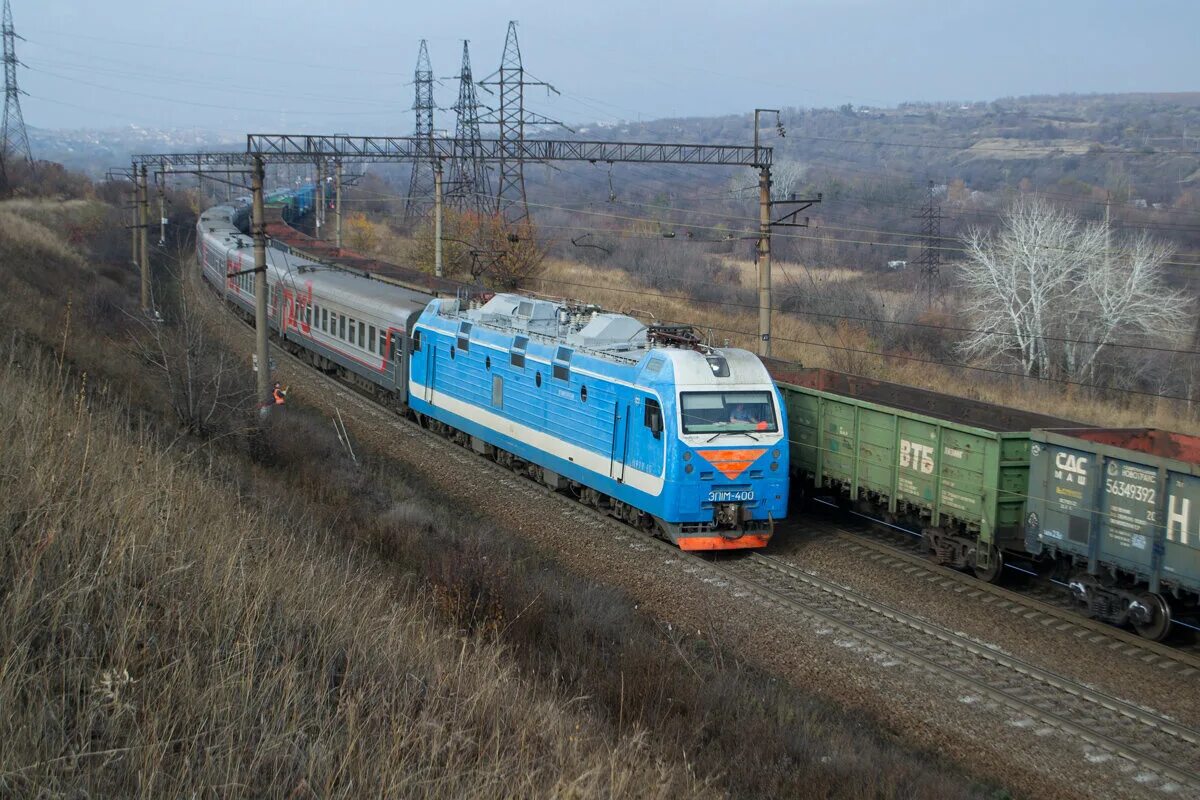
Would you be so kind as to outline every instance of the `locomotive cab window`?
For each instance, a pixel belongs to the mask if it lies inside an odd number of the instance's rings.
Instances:
[[[737,392],[682,392],[680,406],[684,434],[771,432],[778,430],[776,413],[772,393],[767,391],[741,391]]]
[[[421,330],[413,330],[412,339],[412,346],[413,352],[420,352],[421,350],[422,339]]]
[[[646,398],[644,405],[644,423],[645,427],[649,428],[652,434],[656,438],[660,438],[663,430],[663,419],[661,407],[658,401],[652,398]]]

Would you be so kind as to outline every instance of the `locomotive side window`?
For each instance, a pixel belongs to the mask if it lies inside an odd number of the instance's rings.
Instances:
[[[422,336],[420,330],[415,330],[412,335],[413,348],[413,352],[421,352]]]
[[[570,375],[569,362],[573,351],[565,347],[559,347],[556,352],[555,361],[552,368],[552,373],[554,378],[565,381],[569,381]]]
[[[644,407],[644,423],[645,427],[649,428],[654,438],[660,438],[663,430],[663,420],[661,408],[659,402],[655,399],[646,397]]]
[[[513,343],[510,359],[511,366],[523,369],[525,365],[525,351],[528,344],[528,337],[522,336],[516,336]]]
[[[464,352],[469,352],[469,338],[472,327],[472,323],[463,321],[460,325],[457,337],[457,341],[458,349]]]

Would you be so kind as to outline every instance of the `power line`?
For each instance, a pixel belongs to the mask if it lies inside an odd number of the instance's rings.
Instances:
[[[1002,375],[1021,379],[1083,387],[1158,398],[1191,401],[1188,397],[1063,379],[1031,375],[993,368],[954,362],[947,362],[905,354],[884,352],[784,337],[774,337],[776,341],[780,341],[874,356],[882,358],[894,358],[921,363]],[[539,277],[539,281],[559,285],[603,290],[621,293],[668,299],[670,297],[656,293],[605,286],[581,284],[549,278]],[[703,324],[706,329],[754,338],[758,335],[752,332]],[[676,320],[664,320],[668,322],[691,325],[696,323]],[[697,301],[692,298],[679,298],[702,302],[716,302],[712,301]]]

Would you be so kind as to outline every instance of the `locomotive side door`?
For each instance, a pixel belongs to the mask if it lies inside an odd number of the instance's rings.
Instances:
[[[613,409],[613,427],[612,446],[610,462],[610,477],[623,483],[625,472],[625,464],[628,454],[630,407],[627,402],[622,402],[621,398],[617,397]]]

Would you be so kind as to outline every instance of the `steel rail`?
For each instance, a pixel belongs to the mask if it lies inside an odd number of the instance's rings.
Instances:
[[[904,566],[906,573],[920,572],[929,581],[937,580],[942,587],[961,586],[964,593],[974,599],[997,598],[988,605],[1032,621],[1048,625],[1061,622],[1057,629],[1077,628],[1079,636],[1088,635],[1093,644],[1105,639],[1112,641],[1112,647],[1121,646],[1123,655],[1140,658],[1148,666],[1169,670],[1182,677],[1193,678],[1200,674],[1200,658],[1196,645],[1176,647],[1147,639],[1112,625],[1085,617],[1072,608],[1019,590],[995,585],[977,579],[969,574],[930,562],[911,547],[882,540],[883,535],[867,529],[858,529],[827,520],[806,520],[807,524],[827,530],[834,538],[849,547],[873,551]],[[1040,620],[1029,618],[1030,611],[1042,616]]]

